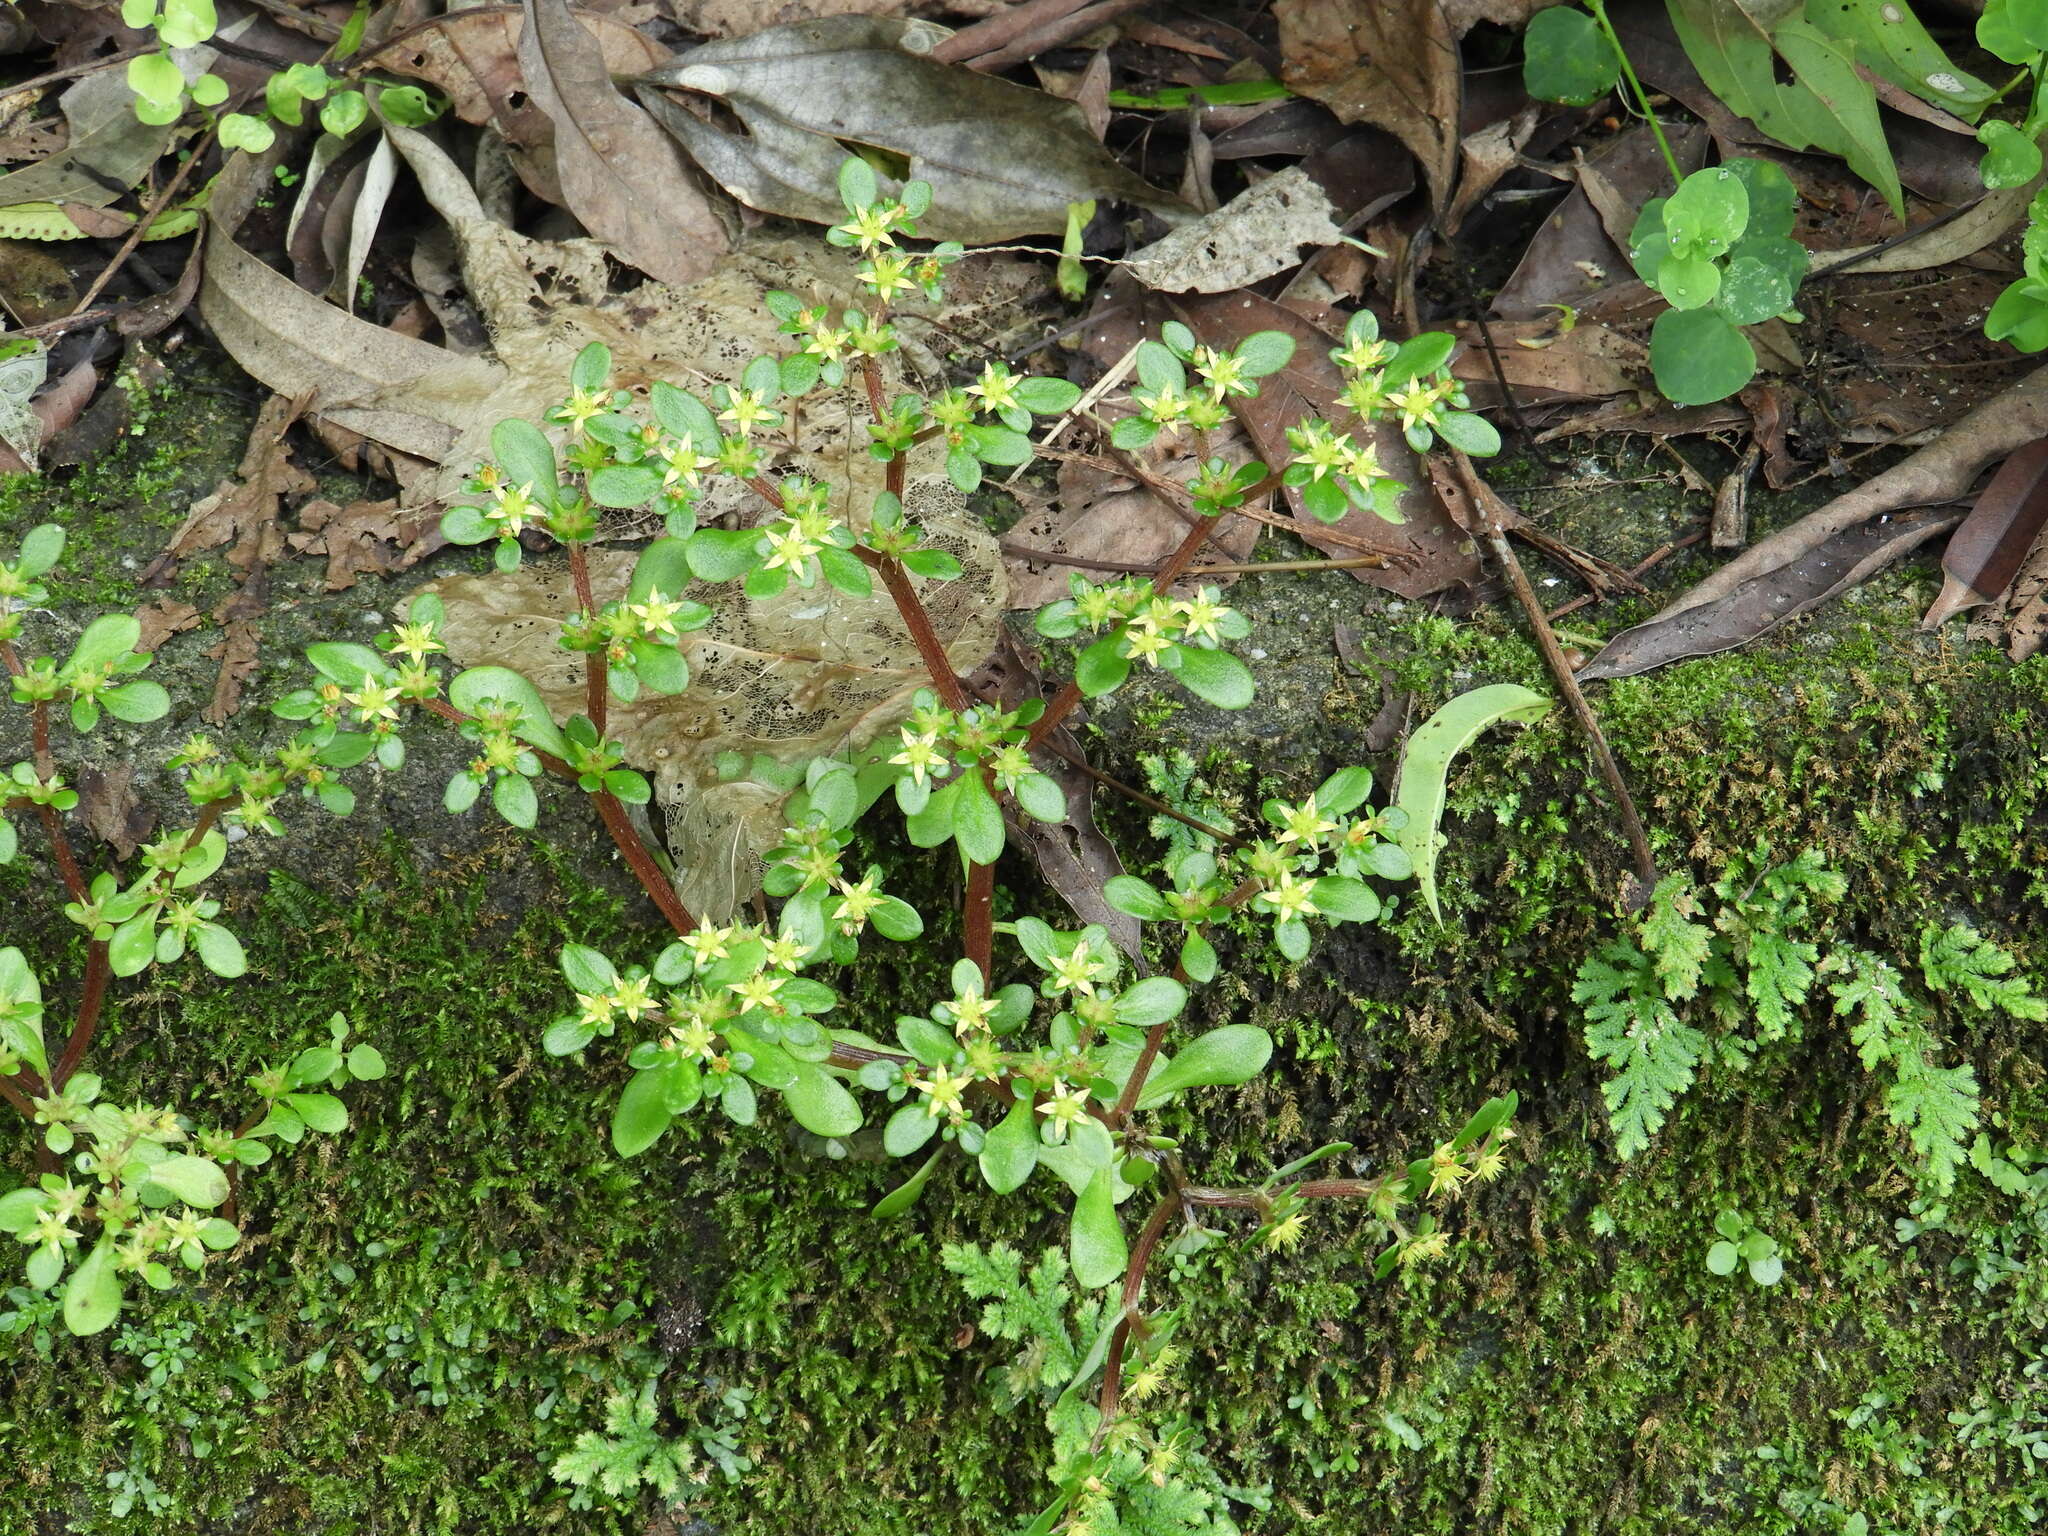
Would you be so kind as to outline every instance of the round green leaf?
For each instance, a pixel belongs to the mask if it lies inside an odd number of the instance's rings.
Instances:
[[[1748,224],[1749,200],[1744,178],[1728,167],[1718,166],[1700,170],[1689,175],[1663,206],[1663,226],[1674,255],[1711,258],[1726,252],[1743,234]]]
[[[1259,1074],[1272,1055],[1272,1039],[1263,1029],[1248,1025],[1232,1025],[1212,1030],[1194,1040],[1172,1060],[1155,1069],[1145,1083],[1138,1102],[1140,1108],[1150,1108],[1173,1094],[1195,1086],[1240,1084]]]
[[[792,1115],[804,1128],[824,1137],[844,1137],[859,1129],[863,1119],[858,1103],[840,1082],[815,1064],[793,1063],[793,1077],[782,1093]]]
[[[613,1147],[622,1157],[634,1157],[652,1145],[667,1128],[674,1116],[670,1106],[670,1086],[665,1079],[667,1067],[657,1067],[635,1073],[624,1089],[613,1114],[610,1131]]]
[[[913,1103],[907,1103],[898,1108],[885,1124],[883,1136],[884,1149],[893,1157],[905,1157],[922,1148],[937,1133],[939,1121],[925,1111],[923,1100]]]
[[[1217,708],[1234,710],[1246,708],[1255,696],[1255,684],[1249,669],[1234,655],[1224,650],[1176,645],[1171,654],[1175,662],[1172,671],[1177,681],[1201,698]]]
[[[1682,405],[1710,404],[1739,392],[1755,374],[1757,363],[1752,344],[1728,318],[1712,308],[1668,311],[1656,318],[1651,337],[1651,362],[1658,389],[1672,402]]]
[[[1128,1257],[1125,1239],[1115,1210],[1110,1169],[1104,1167],[1097,1169],[1077,1199],[1070,1228],[1070,1262],[1075,1281],[1086,1290],[1104,1287],[1122,1278]]]
[[[1531,97],[1576,106],[1587,106],[1612,90],[1619,77],[1619,60],[1611,44],[1589,15],[1566,5],[1540,11],[1530,22],[1524,36],[1524,85]]]
[[[1028,1096],[1015,1102],[1001,1122],[986,1137],[978,1162],[985,1181],[999,1195],[1009,1194],[1023,1184],[1037,1165],[1039,1149],[1038,1130],[1032,1104]]]
[[[174,1155],[150,1167],[147,1181],[188,1205],[202,1209],[210,1209],[225,1202],[229,1191],[226,1175],[217,1164],[206,1158],[188,1155]]]

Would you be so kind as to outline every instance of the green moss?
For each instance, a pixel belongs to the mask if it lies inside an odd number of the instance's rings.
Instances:
[[[1002,1202],[949,1168],[905,1221],[877,1226],[864,1213],[901,1175],[865,1144],[834,1162],[775,1118],[746,1133],[691,1120],[631,1165],[614,1158],[602,1131],[624,1074],[616,1045],[557,1062],[537,1042],[563,1001],[551,956],[566,937],[645,959],[659,944],[595,861],[499,838],[452,860],[432,832],[309,886],[283,878],[235,912],[257,974],[246,984],[128,994],[96,1055],[114,1090],[242,1105],[241,1079],[345,1011],[394,1064],[390,1079],[349,1089],[356,1129],[294,1150],[247,1181],[252,1252],[95,1340],[68,1340],[15,1296],[23,1330],[0,1338],[0,1440],[28,1487],[0,1504],[0,1532],[643,1531],[652,1505],[577,1510],[547,1471],[618,1393],[658,1374],[666,1430],[730,1429],[757,1468],[735,1484],[710,1465],[682,1507],[725,1531],[1000,1532],[1042,1499],[1043,1426],[987,1407],[1006,1352],[974,1337],[975,1311],[937,1261],[945,1241],[1058,1242],[1051,1204]],[[1449,1260],[1379,1286],[1356,1214],[1321,1211],[1308,1243],[1281,1256],[1222,1244],[1154,1284],[1194,1351],[1175,1388],[1227,1477],[1274,1490],[1260,1536],[1372,1531],[1650,1536],[1684,1528],[1831,1534],[1860,1512],[1873,1532],[2033,1532],[2048,1339],[2048,1202],[1996,1194],[1971,1175],[1944,1211],[1917,1205],[1869,1078],[1823,1019],[1741,1072],[1717,1065],[1639,1160],[1617,1164],[1567,993],[1586,947],[1615,931],[1626,861],[1604,793],[1564,716],[1484,739],[1455,777],[1441,926],[1414,910],[1290,969],[1239,937],[1208,1012],[1265,1024],[1281,1047],[1273,1074],[1244,1092],[1205,1092],[1182,1123],[1190,1169],[1219,1183],[1340,1137],[1364,1172],[1435,1143],[1487,1094],[1517,1089],[1524,1106],[1509,1173],[1459,1208]],[[1969,917],[2043,971],[2037,912],[2048,862],[2048,663],[2016,667],[1913,629],[1922,575],[1910,571],[1750,648],[1595,692],[1666,867],[1706,876],[1755,843],[1823,849],[1851,883],[1835,921],[1856,943],[1905,956],[1929,919]],[[1361,755],[1381,692],[1332,656],[1328,622],[1340,618],[1421,714],[1465,687],[1543,680],[1537,655],[1503,611],[1456,623],[1374,598],[1343,574],[1244,582],[1265,692],[1245,716],[1123,699],[1095,711],[1099,760],[1133,778],[1136,753],[1186,751],[1208,799],[1240,818]],[[231,465],[240,443],[181,451],[170,434],[66,484],[93,601],[125,602],[111,524],[149,465],[195,496]],[[1952,1047],[1975,1064],[2002,1140],[2048,1140],[2040,1030],[1947,1021]],[[942,975],[943,938],[879,955],[849,986],[851,1022],[875,1030]],[[1714,1213],[1740,1205],[1785,1247],[1786,1281],[1768,1290],[1705,1271]],[[883,844],[892,884],[932,911],[951,899],[941,863]],[[1685,509],[1660,502],[1602,549],[1655,548]],[[1140,866],[1147,815],[1104,803],[1103,821]],[[514,922],[499,905],[519,869],[550,898]],[[18,481],[0,508],[9,535],[46,513]],[[145,504],[157,542],[185,510],[162,485]],[[76,943],[57,938],[52,993],[75,986]],[[1577,616],[1606,634],[1644,605]]]

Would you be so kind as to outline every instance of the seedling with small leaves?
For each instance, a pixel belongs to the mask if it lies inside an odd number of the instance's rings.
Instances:
[[[228,832],[282,834],[275,801],[294,784],[342,815],[353,801],[328,775],[353,749],[297,736],[270,759],[230,760],[205,738],[193,738],[168,762],[195,813],[191,826],[169,829],[122,866],[89,871],[69,828],[81,799],[57,767],[62,732],[83,739],[108,719],[140,724],[163,718],[171,706],[167,690],[143,676],[152,658],[136,649],[140,627],[130,615],[105,615],[87,624],[63,660],[24,652],[29,623],[52,599],[45,582],[63,555],[64,530],[53,524],[31,529],[13,563],[0,562],[0,650],[13,704],[26,710],[31,755],[0,776],[0,864],[22,853],[13,815],[23,815],[38,830],[51,865],[50,897],[86,936],[86,964],[67,1027],[51,1050],[49,972],[15,946],[0,948],[0,1096],[38,1128],[39,1181],[0,1193],[0,1229],[27,1246],[26,1282],[35,1293],[62,1288],[64,1322],[75,1333],[98,1333],[119,1316],[131,1279],[161,1291],[239,1238],[232,1221],[212,1213],[232,1203],[230,1169],[268,1160],[267,1135],[294,1144],[309,1130],[333,1133],[347,1128],[346,1108],[327,1088],[383,1074],[383,1058],[368,1044],[343,1049],[345,1023],[336,1015],[330,1041],[250,1080],[266,1106],[233,1131],[202,1123],[170,1106],[108,1102],[100,1078],[82,1069],[113,981],[177,966],[189,956],[219,978],[236,979],[248,969],[243,948],[204,887],[228,856]]]
[[[1707,1250],[1705,1264],[1710,1273],[1719,1276],[1732,1275],[1738,1266],[1745,1266],[1750,1279],[1760,1287],[1775,1286],[1783,1276],[1782,1259],[1777,1241],[1755,1227],[1739,1210],[1724,1210],[1715,1218],[1714,1229],[1719,1238]]]

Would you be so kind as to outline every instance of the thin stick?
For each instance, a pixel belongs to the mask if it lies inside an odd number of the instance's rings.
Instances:
[[[162,191],[149,205],[114,255],[97,276],[72,312],[74,316],[88,310],[129,257],[211,146],[218,127],[209,127],[191,147],[184,161]]]
[[[1387,558],[1378,554],[1334,559],[1292,560],[1258,562],[1231,562],[1195,565],[1183,574],[1193,577],[1212,575],[1253,575],[1263,573],[1292,573],[1386,567]],[[1128,574],[1153,574],[1157,569],[1156,563],[1125,562],[1079,556],[1025,546],[1005,540],[998,543],[1006,555],[1029,561]]]
[[[1645,901],[1658,879],[1657,869],[1644,826],[1608,743],[1584,695],[1505,532],[1505,503],[1479,475],[1463,452],[1450,449],[1453,464],[1481,518],[1484,538],[1507,576],[1529,620],[1552,677],[1588,741],[1598,769],[1615,800],[1642,886],[1639,895]]]

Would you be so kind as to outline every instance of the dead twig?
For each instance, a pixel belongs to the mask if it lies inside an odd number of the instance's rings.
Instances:
[[[1465,454],[1453,448],[1449,452],[1456,472],[1480,518],[1482,536],[1506,574],[1528,619],[1554,681],[1585,735],[1599,771],[1614,798],[1640,883],[1630,905],[1642,906],[1657,882],[1657,869],[1642,821],[1605,736],[1580,688],[1564,652],[1506,535],[1512,511],[1478,474]]]

